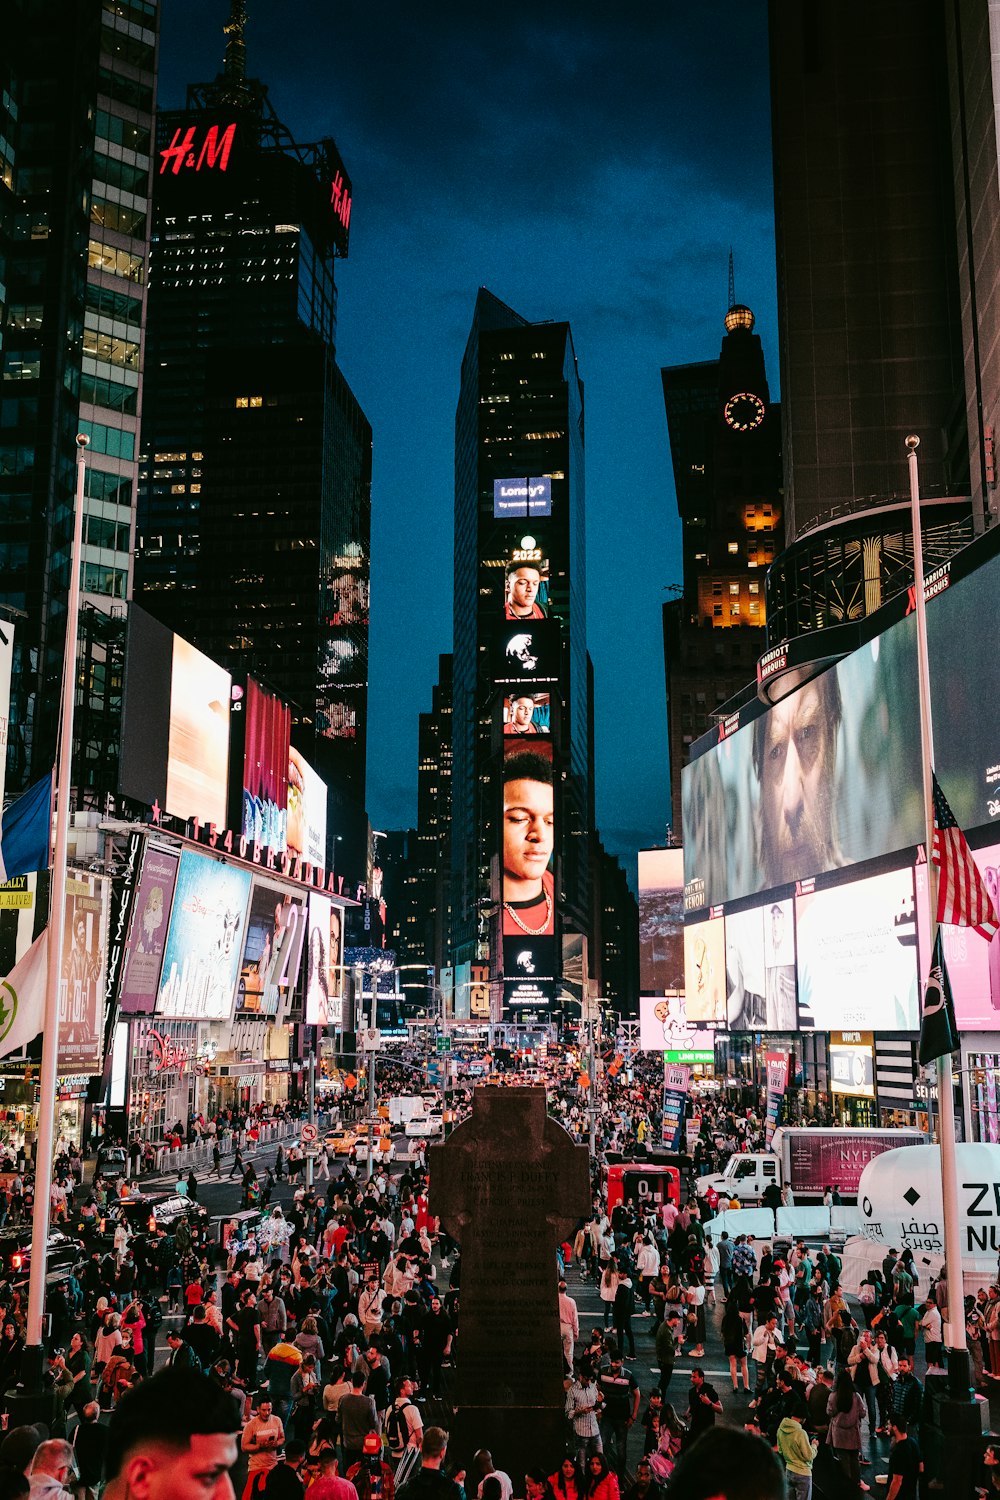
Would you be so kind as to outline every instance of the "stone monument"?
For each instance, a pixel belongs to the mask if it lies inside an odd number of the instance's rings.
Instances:
[[[522,1494],[526,1468],[558,1460],[565,1443],[563,1364],[558,1313],[557,1246],[590,1209],[589,1153],[546,1113],[545,1089],[482,1087],[474,1091],[472,1116],[457,1128],[447,1143],[430,1147],[430,1208],[462,1248],[456,1367],[456,1400],[459,1408],[450,1434],[449,1461],[464,1470],[479,1447],[489,1448],[497,1467],[512,1476],[516,1494]]]

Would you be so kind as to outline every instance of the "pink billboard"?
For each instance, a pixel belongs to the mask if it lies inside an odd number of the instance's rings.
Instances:
[[[989,943],[972,929],[946,925],[942,928],[944,953],[960,1030],[993,1031],[1000,1029],[1000,933]],[[926,979],[930,949],[927,894],[927,866],[923,864],[916,866],[916,881],[921,972],[921,980]],[[1000,844],[973,851],[974,859],[995,902],[1000,892]]]
[[[794,1191],[812,1194],[822,1194],[826,1187],[836,1187],[844,1196],[856,1196],[862,1174],[869,1162],[888,1150],[919,1143],[918,1137],[908,1138],[895,1131],[865,1133],[818,1130],[814,1132],[797,1132],[791,1136],[788,1148],[790,1180]]]

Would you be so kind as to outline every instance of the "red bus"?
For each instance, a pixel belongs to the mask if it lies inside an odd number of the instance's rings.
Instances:
[[[668,1201],[680,1207],[681,1201],[680,1171],[677,1167],[645,1162],[622,1162],[609,1165],[607,1169],[607,1208],[609,1215],[618,1204],[630,1202],[641,1208],[660,1210]]]

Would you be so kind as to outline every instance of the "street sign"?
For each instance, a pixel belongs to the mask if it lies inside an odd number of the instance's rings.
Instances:
[[[300,1140],[303,1145],[308,1145],[317,1141],[319,1132],[317,1125],[306,1122],[301,1125],[300,1130]]]
[[[361,1029],[359,1034],[361,1041],[363,1051],[377,1051],[382,1049],[382,1037],[379,1029],[370,1027]]]
[[[445,1033],[436,1036],[436,1050],[438,1054],[450,1053],[452,1049],[452,1038],[450,1034]]]

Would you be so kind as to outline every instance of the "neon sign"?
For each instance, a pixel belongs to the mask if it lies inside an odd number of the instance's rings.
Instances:
[[[345,180],[341,171],[337,169],[331,184],[330,204],[345,231],[349,230],[352,203],[352,199],[349,185]]]
[[[149,1051],[150,1072],[156,1074],[171,1071],[186,1072],[189,1066],[191,1051],[189,1044],[175,1041],[157,1030],[150,1028],[147,1033],[146,1038]]]
[[[195,149],[199,127],[191,125],[184,130],[179,126],[175,131],[170,145],[159,153],[162,159],[159,175],[163,175],[170,169],[172,175],[178,175],[183,167],[199,172],[205,166],[223,172],[227,170],[236,132],[236,121],[221,129],[213,123],[205,132],[199,149]],[[350,213],[350,198],[346,211]]]

